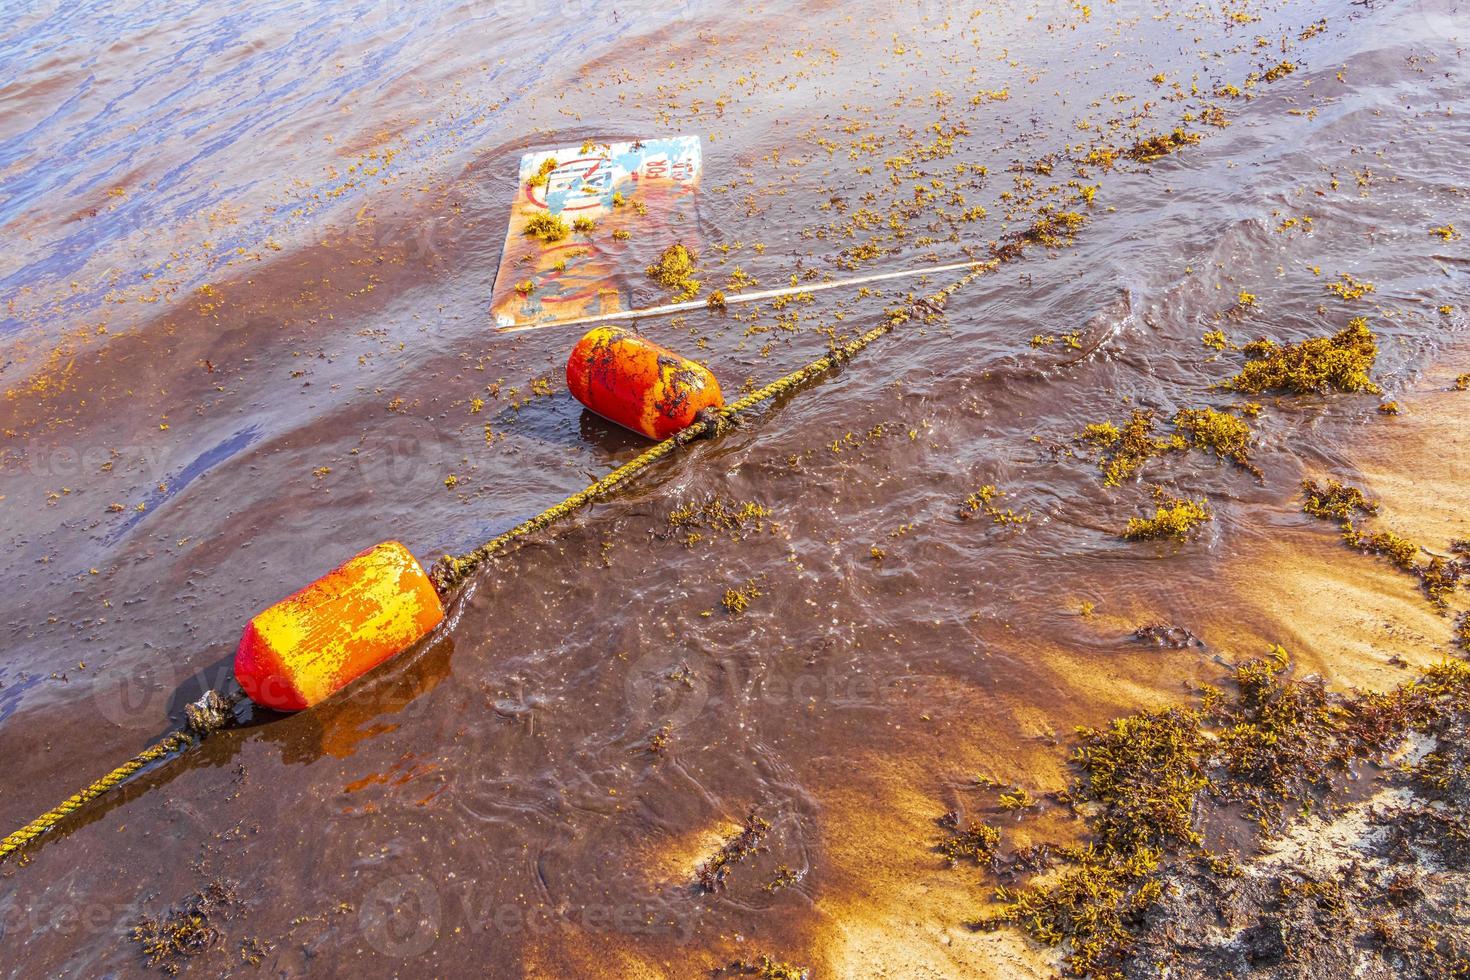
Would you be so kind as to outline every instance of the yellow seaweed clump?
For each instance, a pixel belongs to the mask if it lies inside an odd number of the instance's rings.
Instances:
[[[1166,538],[1185,540],[1198,525],[1214,518],[1203,502],[1176,498],[1166,501],[1157,508],[1153,518],[1130,518],[1123,535],[1130,540],[1140,540]]]
[[[674,302],[689,301],[698,293],[701,283],[692,276],[696,269],[696,255],[681,243],[674,243],[667,247],[656,262],[646,268],[647,275],[666,288],[674,292]]]
[[[1324,394],[1330,391],[1380,393],[1380,389],[1369,377],[1368,372],[1375,362],[1378,350],[1375,337],[1364,318],[1358,316],[1334,336],[1312,338],[1300,342],[1281,345],[1266,339],[1253,342],[1242,348],[1250,359],[1236,376],[1221,385],[1224,389],[1250,393],[1259,393],[1272,390]]]
[[[1082,432],[1080,438],[1105,452],[1098,465],[1104,473],[1104,486],[1119,486],[1125,478],[1137,472],[1149,458],[1188,448],[1184,438],[1177,434],[1166,440],[1153,436],[1154,418],[1152,410],[1135,410],[1130,419],[1121,430],[1110,422],[1090,424]]]
[[[1206,408],[1202,409],[1183,409],[1173,418],[1176,428],[1185,433],[1191,442],[1198,448],[1234,462],[1256,475],[1261,476],[1261,470],[1249,461],[1253,433],[1249,424],[1233,415]]]
[[[553,243],[566,238],[569,233],[569,228],[566,222],[559,216],[553,215],[548,212],[538,212],[530,217],[526,222],[522,233],[546,243]]]
[[[1043,212],[1022,236],[1024,240],[1048,247],[1062,247],[1072,244],[1076,233],[1086,222],[1086,216],[1077,212],[1067,211]]]
[[[527,179],[528,186],[545,186],[548,182],[549,175],[555,170],[558,165],[558,161],[554,158],[548,158],[542,162],[536,173]]]
[[[1319,485],[1313,480],[1303,480],[1304,512],[1320,518],[1350,521],[1356,512],[1368,515],[1378,514],[1379,508],[1377,504],[1367,499],[1360,489],[1329,479],[1324,487]]]
[[[1138,141],[1126,150],[1124,155],[1138,162],[1152,162],[1170,154],[1185,146],[1199,143],[1201,138],[1198,134],[1190,133],[1180,128],[1176,128],[1169,133],[1153,135]]]

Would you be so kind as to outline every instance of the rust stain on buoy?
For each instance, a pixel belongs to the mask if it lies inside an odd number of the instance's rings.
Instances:
[[[245,693],[257,704],[280,711],[297,711],[316,705],[384,661],[403,651],[438,625],[444,614],[440,598],[420,564],[402,544],[392,540],[363,551],[326,575],[254,617],[247,626],[236,653],[235,675]]]
[[[653,439],[663,440],[690,425],[702,409],[723,407],[724,401],[717,380],[708,369],[637,334],[617,327],[596,327],[583,336],[573,350],[567,363],[567,382],[571,393],[588,409],[609,420]]]

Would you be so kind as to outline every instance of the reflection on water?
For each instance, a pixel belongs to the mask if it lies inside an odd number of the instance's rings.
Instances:
[[[685,976],[768,951],[831,975],[1016,975],[1027,962],[1007,939],[964,931],[978,894],[927,851],[939,813],[969,805],[977,773],[1045,791],[1065,781],[1064,734],[1217,677],[1219,662],[1280,636],[1279,609],[1321,610],[1291,588],[1282,551],[1353,562],[1294,499],[1303,474],[1351,473],[1360,446],[1406,430],[1368,395],[1241,398],[1213,387],[1239,369],[1243,343],[1327,335],[1363,314],[1379,339],[1374,377],[1392,400],[1465,355],[1465,243],[1429,233],[1464,216],[1465,84],[1456,0],[1399,5],[1146,5],[1111,4],[677,6],[299,8],[277,3],[234,9],[44,6],[10,23],[0,47],[0,219],[7,232],[2,506],[6,509],[0,751],[10,763],[0,814],[16,825],[168,725],[193,687],[220,674],[248,617],[373,542],[394,536],[426,560],[487,538],[637,454],[641,443],[582,411],[562,384],[569,333],[493,334],[488,307],[521,153],[594,139],[700,133],[706,169],[690,227],[706,289],[763,288],[978,255],[1026,228],[1038,245],[952,298],[942,321],[908,324],[816,389],[774,404],[742,430],[686,449],[650,478],[489,565],[457,600],[445,636],[319,711],[255,724],[49,842],[0,894],[0,939],[26,973],[130,974],[143,968],[125,928],[218,877],[237,882],[246,906],[194,969],[236,969],[242,943],[258,939],[274,973]],[[772,379],[877,321],[908,284],[640,323],[660,343],[708,362],[728,392]],[[1105,487],[1082,427],[1153,409],[1164,435],[1178,410],[1210,406],[1251,419],[1260,477],[1200,451],[1162,454],[1119,487]],[[1189,543],[1127,543],[1119,530],[1155,506],[1154,490],[1208,501],[1215,518]],[[696,888],[694,869],[755,819],[770,827],[715,893]],[[675,507],[715,499],[770,508],[762,523],[672,525]],[[18,913],[22,906],[100,909],[83,936]],[[1174,649],[1130,640],[1143,623],[1177,624],[1203,642]],[[1359,598],[1416,608],[1412,584],[1387,574]],[[1202,139],[1157,160],[1132,148],[1178,126]],[[1272,556],[1251,603],[1222,597],[1256,556]],[[1375,287],[1354,300],[1327,290],[1341,272]],[[1334,650],[1293,651],[1331,677]],[[657,302],[657,285],[633,281],[633,303]],[[984,487],[995,514],[965,503]],[[159,693],[124,712],[127,691]]]

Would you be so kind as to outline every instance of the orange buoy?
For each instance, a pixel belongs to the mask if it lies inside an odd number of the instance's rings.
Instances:
[[[596,327],[576,344],[567,363],[567,383],[573,395],[588,409],[609,420],[654,439],[663,440],[689,426],[702,409],[721,407],[724,403],[717,380],[707,368],[670,351],[635,333],[616,327]]]
[[[403,651],[438,625],[444,614],[440,599],[425,571],[404,545],[391,540],[361,552],[321,578],[254,617],[245,629],[235,656],[234,674],[246,695],[257,704],[280,711],[297,711],[316,705],[384,661]]]

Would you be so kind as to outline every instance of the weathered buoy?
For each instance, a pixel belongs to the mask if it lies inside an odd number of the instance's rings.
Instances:
[[[433,584],[412,554],[402,544],[391,540],[361,552],[321,578],[255,616],[246,627],[235,656],[235,676],[245,694],[258,705],[281,711],[296,711],[314,706],[429,633],[443,619],[443,608]]]
[[[708,369],[637,334],[617,327],[596,327],[581,338],[573,350],[567,363],[567,382],[571,393],[587,408],[606,419],[654,439],[663,440],[690,425],[702,409],[723,407],[723,398],[717,380]]]

